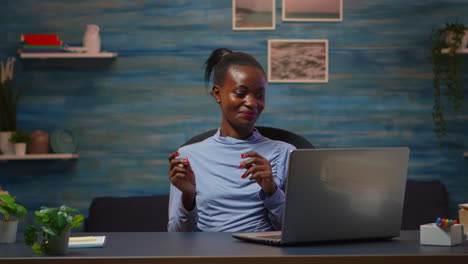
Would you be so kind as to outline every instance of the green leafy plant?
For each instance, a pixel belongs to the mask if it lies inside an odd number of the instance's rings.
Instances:
[[[36,217],[35,222],[41,226],[39,231],[34,225],[27,226],[25,234],[25,243],[30,246],[31,246],[34,251],[39,254],[49,254],[50,252],[49,241],[59,236],[63,231],[67,232],[76,227],[81,226],[84,216],[80,214],[75,214],[73,213],[79,210],[63,205],[57,208],[41,206],[41,210],[35,212]]]
[[[12,215],[18,217],[22,217],[26,215],[27,214],[27,210],[21,205],[16,203],[15,201],[15,197],[13,197],[9,194],[0,194],[0,214],[2,214],[4,222],[5,221],[10,221],[10,218]]]
[[[18,87],[15,83],[13,79],[13,75],[14,63],[16,59],[13,57],[9,57],[6,62],[0,61],[0,131],[16,131],[17,125],[17,107],[20,97],[26,86]]]
[[[442,146],[445,144],[445,139],[447,132],[446,120],[445,116],[446,112],[444,101],[448,100],[451,107],[454,111],[458,111],[461,107],[464,96],[464,90],[460,77],[461,60],[460,55],[457,51],[459,50],[463,36],[468,28],[463,24],[455,22],[456,23],[446,23],[444,27],[433,31],[431,38],[433,45],[431,50],[431,54],[428,58],[429,62],[433,65],[433,90],[434,102],[432,115],[432,119],[435,127],[434,131]],[[444,47],[447,52],[443,53]]]
[[[12,143],[27,143],[27,144],[31,143],[31,141],[32,139],[30,134],[24,131],[17,131],[13,133],[12,133],[9,140]]]

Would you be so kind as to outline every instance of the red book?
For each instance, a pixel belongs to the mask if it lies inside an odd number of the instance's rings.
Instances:
[[[49,46],[59,46],[63,45],[63,42],[61,41],[33,41],[35,42],[29,41],[31,42],[25,42],[26,45],[30,45],[37,46],[37,45],[42,46],[46,45]]]
[[[25,42],[28,45],[62,45],[62,41],[60,41],[58,35],[56,34],[22,34],[21,37],[21,41]]]

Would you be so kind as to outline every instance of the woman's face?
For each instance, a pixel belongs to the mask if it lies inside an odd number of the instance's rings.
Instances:
[[[213,95],[220,105],[222,112],[222,127],[236,130],[240,128],[252,128],[259,117],[265,106],[265,97],[266,83],[265,76],[262,70],[257,67],[251,66],[231,66],[226,73],[224,82],[222,87],[215,85],[213,88]]]

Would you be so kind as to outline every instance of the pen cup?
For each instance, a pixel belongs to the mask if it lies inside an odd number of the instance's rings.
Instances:
[[[457,224],[450,226],[444,227],[440,227],[433,223],[422,225],[420,227],[420,244],[423,245],[449,246],[457,245],[462,243],[463,237],[463,229],[461,224]]]

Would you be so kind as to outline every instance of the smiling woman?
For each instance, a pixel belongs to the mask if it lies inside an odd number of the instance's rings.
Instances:
[[[286,179],[286,167],[290,151],[296,147],[284,142],[272,140],[262,136],[254,127],[265,106],[266,76],[262,67],[252,55],[223,48],[214,50],[206,62],[205,80],[207,85],[213,75],[212,95],[220,107],[222,115],[221,126],[215,135],[201,142],[182,147],[168,157],[170,163],[169,176],[171,183],[168,231],[217,231],[234,232],[243,231],[247,232],[277,230],[281,228],[284,199],[284,190]]]

